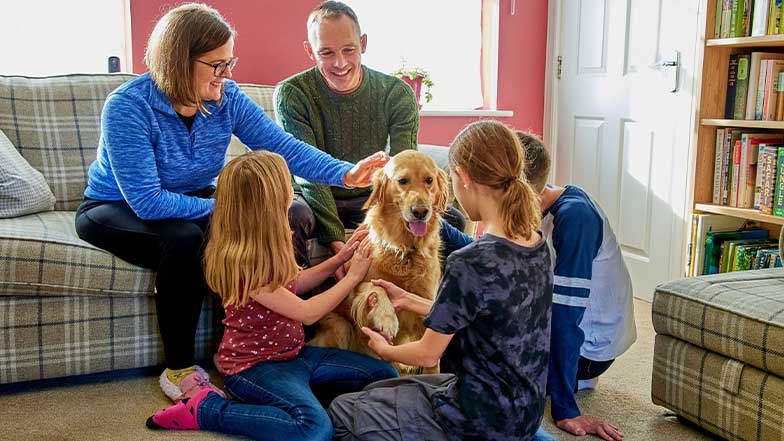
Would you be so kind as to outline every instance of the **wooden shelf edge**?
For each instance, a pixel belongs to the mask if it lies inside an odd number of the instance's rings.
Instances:
[[[784,34],[780,34],[778,35],[771,35],[750,37],[732,38],[710,39],[706,40],[706,46],[711,47],[767,47],[784,46]]]
[[[725,215],[735,217],[748,219],[771,224],[784,225],[784,217],[775,216],[763,214],[757,210],[730,207],[708,204],[698,204],[696,204],[694,209],[705,212]]]
[[[705,126],[730,127],[767,129],[779,129],[784,130],[784,121],[771,121],[749,120],[719,119],[712,119],[706,118],[701,120],[701,124]]]

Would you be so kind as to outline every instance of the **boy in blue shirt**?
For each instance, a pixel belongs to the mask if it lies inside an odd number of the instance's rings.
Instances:
[[[539,192],[543,215],[542,232],[551,247],[551,256],[554,260],[554,280],[550,361],[548,376],[548,388],[551,398],[551,413],[558,427],[575,435],[594,434],[605,440],[620,440],[623,436],[617,428],[600,420],[581,414],[574,396],[575,390],[594,387],[599,376],[607,370],[614,360],[628,349],[636,339],[631,279],[622,257],[621,251],[606,216],[596,202],[579,187],[569,185],[561,187],[546,184],[551,168],[550,154],[537,137],[528,133],[517,132],[526,153],[526,177],[535,191]]]

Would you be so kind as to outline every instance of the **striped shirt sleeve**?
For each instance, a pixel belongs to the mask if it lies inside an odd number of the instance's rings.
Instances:
[[[599,215],[589,206],[579,203],[562,206],[554,217],[554,229],[552,242],[556,255],[556,261],[554,271],[554,286],[553,303],[569,306],[587,307],[591,284],[593,262],[597,255],[602,242],[603,228],[603,222]]]

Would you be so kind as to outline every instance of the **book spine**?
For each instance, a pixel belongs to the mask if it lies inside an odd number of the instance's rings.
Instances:
[[[778,103],[780,83],[779,79],[784,68],[784,63],[778,60],[772,64],[771,82],[766,92],[766,98],[764,115],[763,120],[776,120],[776,114]]]
[[[729,38],[730,36],[731,26],[732,0],[724,0],[723,4],[722,13],[721,38]]]
[[[731,54],[729,60],[727,82],[727,92],[725,100],[725,119],[734,119],[734,114],[737,79],[737,72],[739,56],[738,54]]]
[[[754,195],[753,208],[758,210],[760,209],[762,189],[762,183],[764,171],[762,166],[762,162],[765,153],[766,145],[761,143],[758,148],[758,155],[757,166],[754,189]]]
[[[723,12],[723,0],[718,0],[716,4],[715,14],[714,21],[714,33],[713,38],[721,38],[721,27]]]
[[[748,168],[750,159],[750,155],[748,153],[750,143],[748,135],[744,134],[742,137],[742,141],[740,157],[737,179],[737,189],[735,205],[734,206],[738,208],[743,208],[746,194],[746,182],[748,178]]]
[[[765,89],[768,71],[771,60],[766,60],[760,60],[759,73],[755,90],[756,96],[754,108],[754,115],[753,119],[758,120],[762,119],[764,108]]]
[[[779,121],[784,120],[784,70],[778,74],[778,79],[776,99],[776,109],[775,113],[774,120]]]
[[[741,161],[742,141],[738,140],[735,145],[733,149],[733,162],[732,175],[731,177],[732,183],[730,191],[730,206],[737,207],[738,199],[740,163]]]
[[[784,217],[784,147],[778,147],[777,160],[776,181],[775,185],[776,189],[774,197],[773,214],[775,216]]]
[[[767,26],[767,18],[769,10],[768,4],[768,0],[754,0],[753,13],[751,36],[761,36],[765,35]],[[720,20],[716,20],[714,21],[720,24]],[[716,34],[716,30],[714,30],[714,35]]]
[[[774,188],[777,150],[775,147],[765,146],[764,150],[760,150],[760,156],[758,162],[758,173],[761,177],[761,185],[759,207],[760,212],[768,215],[772,214],[772,205],[775,186]]]
[[[724,157],[722,160],[722,176],[721,181],[723,186],[721,204],[724,205],[728,205],[729,203],[730,184],[732,164],[733,154],[732,156],[733,146],[732,138],[733,136],[733,131],[729,129],[726,129],[726,139],[724,149]]]
[[[742,18],[743,12],[742,10],[743,0],[732,0],[731,21],[730,38],[736,38],[741,36],[740,30],[742,25]]]
[[[721,204],[723,185],[721,180],[722,176],[722,163],[724,156],[724,152],[723,150],[725,142],[725,129],[717,129],[716,134],[715,150],[714,171],[713,194],[712,200],[713,204]]]
[[[759,120],[768,120],[768,114],[770,110],[770,101],[771,93],[773,85],[773,76],[776,76],[776,70],[780,63],[776,60],[769,60],[765,78],[763,97],[763,105]],[[774,106],[775,108],[775,101]]]
[[[749,54],[739,55],[738,62],[737,71],[736,90],[735,103],[733,117],[740,120],[744,119],[746,107],[749,77]]]

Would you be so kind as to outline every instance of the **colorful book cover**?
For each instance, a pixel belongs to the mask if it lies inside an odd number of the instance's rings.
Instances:
[[[738,207],[739,199],[740,168],[743,147],[742,141],[738,140],[733,148],[733,154],[730,195],[730,206],[734,207]]]
[[[778,147],[777,164],[777,169],[775,177],[775,191],[773,208],[772,213],[775,216],[784,217],[784,147]]]
[[[758,160],[758,176],[760,176],[760,192],[758,205],[758,209],[764,214],[772,214],[773,202],[775,187],[775,180],[778,150],[778,145],[772,145],[760,144],[760,148]]]
[[[764,36],[766,32],[768,15],[770,9],[768,5],[769,0],[754,0],[753,7],[753,17],[751,26],[752,26],[750,34],[752,36]],[[720,13],[717,13],[715,23],[720,24]],[[719,29],[714,29],[714,36],[718,30]],[[719,1],[717,4],[717,10],[718,10],[720,3]]]
[[[739,188],[738,203],[737,207],[742,208],[752,208],[754,205],[754,199],[759,146],[760,143],[780,143],[784,142],[784,135],[779,135],[768,133],[760,134],[743,134],[742,139],[743,147],[740,166]]]
[[[754,120],[763,120],[764,105],[764,101],[769,70],[769,67],[772,60],[764,59],[760,60],[759,75],[756,88],[756,93],[754,113]]]
[[[697,276],[704,274],[705,249],[706,237],[709,232],[734,232],[740,230],[746,226],[747,220],[735,217],[717,214],[696,214],[697,222],[697,228],[693,251],[694,263],[692,266],[692,272]]]
[[[721,254],[721,247],[724,242],[728,240],[736,240],[767,239],[769,235],[768,230],[745,230],[743,231],[721,232],[707,232],[705,241],[703,274],[714,274],[718,273]]]
[[[746,92],[745,112],[740,112],[746,116],[737,119],[755,120],[755,117],[760,77],[765,75],[760,75],[762,64],[762,60],[780,60],[784,59],[784,53],[768,52],[753,52],[749,55],[748,70],[748,80],[746,86]],[[740,85],[740,69],[738,75],[739,87]],[[735,106],[736,110],[739,108],[737,100]],[[736,89],[736,100],[738,93]]]

